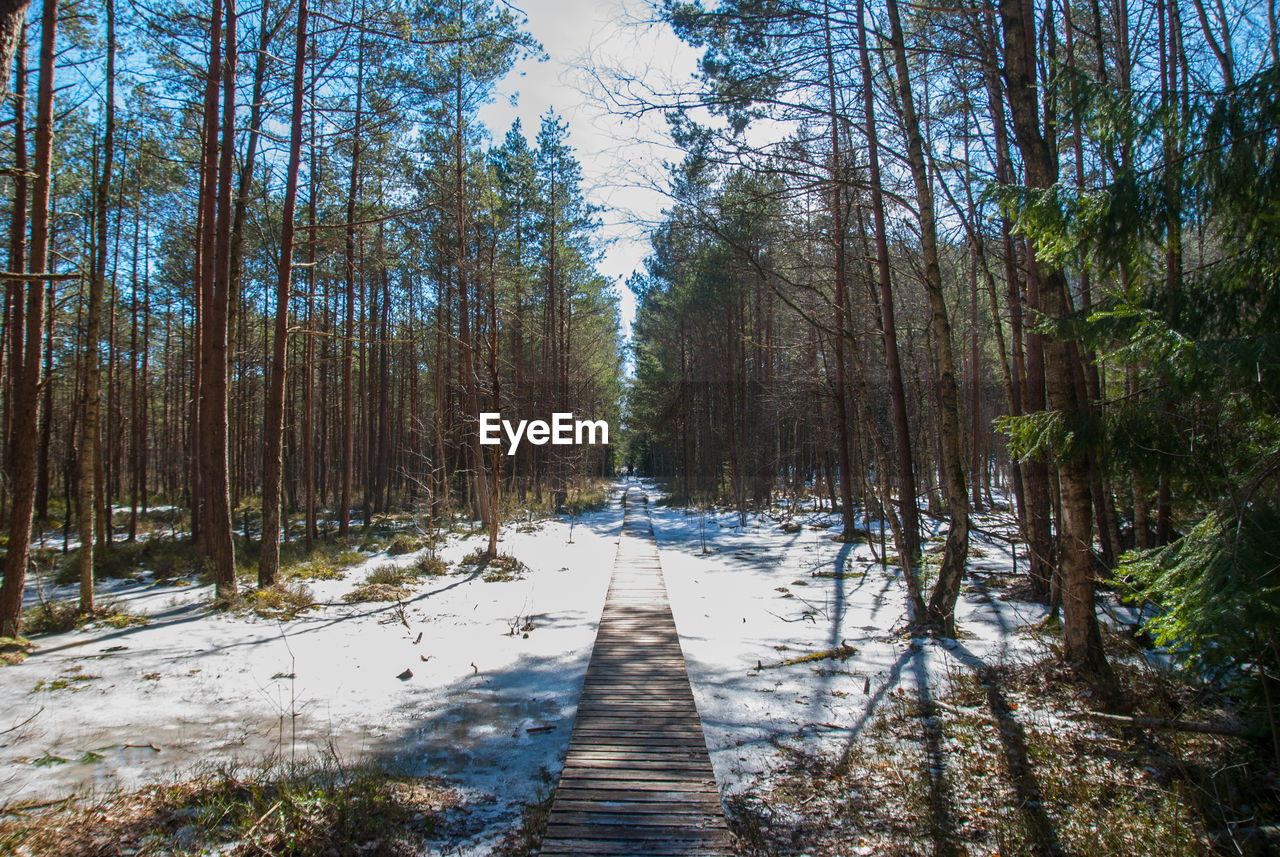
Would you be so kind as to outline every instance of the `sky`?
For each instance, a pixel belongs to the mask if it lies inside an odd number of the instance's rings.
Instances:
[[[518,116],[528,137],[536,134],[542,115],[552,108],[568,121],[570,141],[582,166],[584,189],[589,201],[601,207],[603,258],[597,269],[618,283],[624,330],[629,337],[636,299],[625,287],[626,278],[641,269],[649,249],[647,225],[658,220],[668,201],[661,189],[667,187],[664,163],[681,157],[671,144],[663,117],[656,112],[636,119],[617,114],[610,101],[617,88],[614,72],[641,80],[654,89],[669,90],[675,82],[688,82],[696,69],[697,51],[680,41],[667,26],[645,22],[652,14],[643,0],[512,0],[512,7],[528,18],[525,29],[542,44],[546,57],[522,60],[498,86],[495,99],[481,108],[478,116],[498,142]]]

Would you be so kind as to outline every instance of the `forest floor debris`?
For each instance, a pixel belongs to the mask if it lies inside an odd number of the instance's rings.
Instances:
[[[1096,704],[1085,686],[1063,668],[1057,654],[1046,648],[1038,658],[979,673],[955,672],[934,698],[900,687],[840,752],[818,752],[799,735],[778,739],[778,766],[727,801],[732,825],[747,854],[874,855],[892,857],[946,853],[956,855],[1086,854],[1096,857],[1151,855],[1264,854],[1248,832],[1261,820],[1280,817],[1275,778],[1257,745],[1243,739],[1174,732],[1150,733],[1115,724],[1099,724],[1073,718]],[[1127,660],[1116,667],[1124,696],[1141,712],[1178,710],[1191,717],[1217,715],[1216,706],[1157,668]]]
[[[363,855],[406,857],[419,854],[448,821],[448,814],[466,808],[461,794],[440,780],[391,774],[380,767],[349,763],[332,756],[299,763],[278,762],[264,766],[223,765],[180,781],[153,784],[131,792],[116,792],[101,798],[74,797],[53,801],[20,803],[7,806],[0,817],[0,852],[21,857],[58,854],[62,857],[98,857],[104,854],[162,855],[215,853],[237,857],[266,854]]]

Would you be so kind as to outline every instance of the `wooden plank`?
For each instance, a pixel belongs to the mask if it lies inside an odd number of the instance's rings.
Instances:
[[[596,855],[600,857],[722,857],[732,853],[728,842],[682,841],[653,842],[641,840],[612,841],[605,839],[557,839],[549,841],[545,839],[539,857],[581,857],[585,855]]]
[[[571,747],[567,759],[582,762],[605,762],[624,763],[635,762],[642,763],[676,761],[696,761],[704,766],[710,759],[704,750],[700,752],[695,748],[690,747],[680,748],[660,748],[653,750],[635,749],[619,750],[603,749],[596,747],[589,749],[577,749]]]
[[[599,771],[630,771],[638,774],[645,773],[687,771],[699,774],[705,773],[708,763],[706,759],[697,758],[662,756],[646,759],[602,756],[594,758],[580,754],[574,754],[569,757],[564,767],[565,772],[581,769],[591,769]]]
[[[608,746],[646,747],[651,746],[674,747],[697,747],[700,737],[693,729],[686,729],[672,735],[613,735],[606,730],[581,731],[570,738],[570,746],[579,749],[589,746],[603,747]]]
[[[677,801],[637,800],[576,800],[568,796],[557,802],[557,811],[565,814],[584,813],[599,813],[641,818],[651,814],[679,816],[719,811],[719,801],[710,799]]]
[[[625,841],[645,841],[656,840],[666,842],[677,840],[685,842],[713,844],[728,844],[727,828],[722,824],[718,827],[710,826],[704,815],[698,826],[691,826],[688,822],[649,827],[628,824],[614,825],[591,822],[576,824],[560,824],[549,822],[545,839],[572,839],[585,837]]]
[[[671,770],[644,770],[632,769],[626,770],[574,766],[565,768],[562,772],[562,778],[571,779],[574,788],[585,789],[615,790],[622,788],[634,790],[638,793],[647,792],[662,792],[711,795],[719,795],[713,776],[702,776],[698,772],[685,769]]]
[[[662,811],[709,811],[715,814],[720,813],[721,801],[718,792],[662,791],[652,789],[641,791],[633,791],[623,788],[596,787],[588,788],[575,787],[567,785],[556,792],[556,811],[585,811],[589,809],[641,811],[645,810]]]
[[[580,751],[587,747],[608,748],[625,748],[644,749],[651,747],[700,750],[697,742],[698,736],[690,730],[671,738],[660,737],[635,739],[632,735],[613,740],[606,740],[611,736],[597,733],[582,733],[571,738],[570,747]]]

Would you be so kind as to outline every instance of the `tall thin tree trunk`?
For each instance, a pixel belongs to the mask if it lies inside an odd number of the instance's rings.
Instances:
[[[228,320],[230,289],[230,241],[232,210],[233,159],[235,145],[236,9],[235,0],[225,0],[225,60],[222,64],[222,106],[221,139],[217,149],[216,179],[209,182],[210,188],[216,188],[216,211],[212,228],[213,257],[210,261],[213,277],[208,293],[210,300],[204,312],[200,409],[200,451],[205,513],[204,552],[211,564],[217,598],[222,601],[233,599],[237,593],[228,472]],[[209,130],[211,138],[218,134],[216,119]]]
[[[205,484],[203,410],[205,394],[204,373],[207,318],[212,306],[216,263],[215,259],[218,161],[218,112],[222,57],[222,0],[212,0],[209,62],[205,83],[205,100],[203,112],[203,143],[199,205],[197,224],[196,276],[193,326],[192,397],[189,411],[190,447],[190,483],[192,540],[199,547],[205,535]]]
[[[81,403],[82,435],[78,507],[80,543],[78,559],[80,592],[80,610],[88,615],[94,611],[94,545],[95,499],[98,483],[101,435],[100,418],[100,328],[107,259],[108,204],[114,153],[114,135],[115,21],[114,0],[106,0],[107,30],[107,56],[104,134],[101,173],[96,189],[95,212],[95,255],[89,280],[85,346],[85,378]]]
[[[10,271],[19,274],[25,271],[27,263],[28,172],[27,135],[25,123],[27,74],[26,27],[24,22],[18,35],[14,101],[14,191],[10,227],[8,262]],[[7,341],[0,344],[0,348],[7,348],[8,372],[5,390],[5,466],[9,480],[13,480],[17,434],[13,429],[13,416],[20,379],[23,373],[25,346],[24,297],[29,287],[23,279],[15,278],[7,281],[5,314]]]
[[[831,182],[832,238],[834,249],[834,289],[835,329],[833,340],[835,367],[835,405],[839,453],[841,514],[843,531],[852,534],[855,519],[852,485],[853,475],[850,457],[850,434],[848,413],[845,346],[846,322],[846,234],[843,190],[841,137],[839,131],[839,120],[830,17],[830,2],[825,2],[823,24],[827,91],[829,111],[831,150],[830,178]]]
[[[864,109],[871,190],[877,276],[880,296],[881,327],[888,375],[899,478],[899,499],[902,543],[898,545],[902,567],[912,574],[921,554],[920,530],[915,471],[902,370],[898,349],[894,301],[892,295],[891,276],[874,104],[874,88],[868,51],[863,0],[857,0],[856,9],[860,62],[862,73]],[[914,618],[918,620],[926,614],[922,603],[914,606]]]
[[[938,577],[928,604],[927,622],[936,626],[949,638],[956,633],[954,611],[967,559],[969,544],[969,500],[963,462],[956,367],[950,322],[943,292],[938,250],[934,200],[911,85],[897,0],[886,0],[902,116],[908,144],[908,158],[916,192],[924,265],[924,281],[930,308],[936,360],[939,407],[937,415],[943,489],[949,520],[949,527]]]
[[[307,0],[299,0],[294,68],[289,153],[281,231],[281,245],[278,267],[271,373],[265,409],[265,431],[263,457],[263,526],[258,581],[259,587],[271,586],[275,581],[279,566],[281,483],[289,297],[293,260],[296,203],[301,155],[302,120],[308,13]]]
[[[459,290],[459,345],[462,351],[462,364],[465,417],[464,429],[467,466],[470,472],[469,481],[482,525],[496,531],[496,518],[491,514],[488,483],[478,429],[479,417],[478,380],[475,363],[475,349],[472,339],[467,274],[466,231],[464,198],[465,194],[465,164],[463,156],[463,140],[464,130],[461,61],[455,76],[454,109],[455,131],[454,165],[455,173],[456,264]],[[496,536],[491,536],[490,550],[496,549]]]
[[[343,334],[342,367],[342,411],[338,537],[345,537],[349,534],[350,524],[351,492],[354,469],[354,399],[352,386],[355,325],[355,211],[359,190],[364,72],[364,38],[362,30],[358,49],[356,98],[348,192],[345,255],[345,320]]]
[[[1062,583],[1063,632],[1067,659],[1083,671],[1104,680],[1110,679],[1110,669],[1105,656],[1095,610],[1091,495],[1088,456],[1078,450],[1061,456],[1056,466],[1061,500],[1060,569]],[[1005,71],[1014,130],[1023,156],[1027,186],[1034,188],[1048,188],[1058,179],[1057,159],[1040,130],[1036,88],[1034,20],[1027,14],[1023,0],[1000,0],[999,9],[1004,31]],[[1054,338],[1045,338],[1045,378],[1048,403],[1067,420],[1075,418],[1085,405],[1077,400],[1068,343]],[[1040,264],[1042,310],[1050,317],[1062,317],[1067,313],[1068,301],[1065,277],[1059,268],[1042,264],[1031,255],[1027,261],[1033,270]]]
[[[28,563],[36,479],[37,433],[31,430],[37,420],[41,368],[40,363],[45,305],[45,282],[37,277],[26,282],[25,335],[21,375],[15,375],[12,420],[13,439],[10,447],[14,452],[9,537],[5,558],[3,582],[0,586],[0,636],[18,637],[20,629],[23,587]],[[52,176],[53,109],[56,25],[58,14],[58,0],[43,0],[35,137],[35,174],[32,204],[30,268],[33,275],[48,271],[49,216]]]

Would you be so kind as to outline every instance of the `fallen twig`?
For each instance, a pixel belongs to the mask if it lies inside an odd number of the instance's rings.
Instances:
[[[17,730],[31,722],[44,711],[43,705],[39,710],[23,721],[7,729],[0,730],[0,735],[7,734]]]
[[[73,796],[63,798],[45,801],[39,803],[27,804],[19,806],[9,806],[0,808],[0,815],[16,815],[22,813],[51,807],[69,802],[75,799]]]
[[[1166,718],[1128,716],[1086,711],[1067,715],[1073,717],[1087,719],[1124,726],[1153,729],[1158,729],[1242,737],[1249,734],[1249,730],[1240,725],[1188,721]]]

